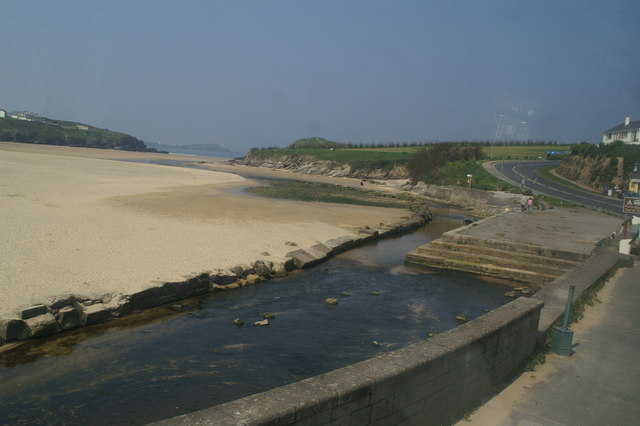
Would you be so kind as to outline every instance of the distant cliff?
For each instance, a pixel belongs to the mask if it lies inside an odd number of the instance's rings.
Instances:
[[[406,167],[403,162],[393,161],[367,161],[361,160],[341,161],[320,159],[312,155],[297,155],[270,153],[255,152],[248,155],[238,162],[245,165],[265,167],[269,168],[290,170],[298,173],[344,177],[380,179],[404,179],[408,176]]]
[[[127,134],[98,128],[80,123],[50,119],[42,117],[34,120],[26,120],[6,117],[0,119],[0,141],[81,147],[147,152],[145,151],[157,152],[152,148],[148,148],[143,141]]]
[[[231,151],[227,148],[215,143],[209,144],[191,144],[181,145],[167,144],[147,142],[146,145],[155,149],[165,151],[173,152],[177,150],[203,151],[224,152],[231,153]]]

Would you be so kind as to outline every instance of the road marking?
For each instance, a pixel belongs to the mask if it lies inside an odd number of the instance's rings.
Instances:
[[[617,208],[622,208],[621,206],[617,206],[616,200],[600,200],[596,198],[592,198],[582,195],[578,192],[574,193],[568,192],[562,189],[563,185],[558,182],[559,188],[555,188],[540,182],[534,182],[535,181],[517,170],[517,166],[513,166],[511,169],[514,174],[526,181],[533,182],[537,186],[545,188],[550,192],[548,195],[553,196],[558,193],[563,194],[568,197],[580,199],[588,201],[587,205],[591,204],[592,207],[598,207],[613,211]],[[494,170],[503,176],[509,179],[504,173],[499,173],[495,166],[496,162],[493,165]]]

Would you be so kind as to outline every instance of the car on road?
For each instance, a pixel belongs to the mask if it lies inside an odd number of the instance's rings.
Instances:
[[[636,192],[629,191],[627,190],[623,190],[618,193],[617,198],[621,199],[631,197],[639,197],[640,199],[640,193]]]

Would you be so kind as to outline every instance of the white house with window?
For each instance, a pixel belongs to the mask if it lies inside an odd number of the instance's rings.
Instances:
[[[624,123],[616,126],[604,132],[602,142],[605,144],[611,143],[618,140],[628,144],[636,144],[640,145],[640,120],[631,121],[630,117],[626,117]]]
[[[0,118],[6,118],[6,111],[2,109],[0,109]]]

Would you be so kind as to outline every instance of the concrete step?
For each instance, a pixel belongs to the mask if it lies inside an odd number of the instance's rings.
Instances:
[[[442,250],[424,247],[415,250],[415,255],[420,256],[442,257],[443,258],[456,260],[462,262],[477,264],[486,264],[498,267],[510,268],[541,273],[551,276],[559,277],[572,268],[559,268],[552,265],[546,265],[543,263],[535,263],[524,260],[505,257],[493,256],[481,253],[465,252],[454,252],[447,250]]]
[[[463,252],[454,252],[446,250],[431,250],[423,248],[419,250],[415,249],[414,256],[425,256],[433,258],[442,258],[448,260],[454,260],[460,263],[467,263],[481,265],[491,265],[498,268],[504,268],[522,271],[529,271],[538,275],[543,274],[541,275],[557,278],[561,276],[572,268],[561,268],[514,259]]]
[[[441,253],[444,257],[460,257],[477,262],[487,262],[507,265],[508,264],[518,268],[527,269],[541,268],[550,273],[557,273],[561,275],[567,271],[579,265],[579,262],[572,261],[534,254],[524,253],[483,246],[453,243],[438,239],[416,249],[417,253],[433,254],[437,255]]]
[[[406,254],[406,262],[411,263],[418,264],[441,269],[451,269],[484,275],[531,284],[538,287],[559,277],[555,274],[550,274],[540,271],[522,269],[498,265],[490,263],[477,263],[461,259],[423,253],[419,253],[415,250]]]
[[[443,234],[440,240],[448,243],[462,245],[471,245],[480,247],[484,247],[502,250],[511,253],[521,253],[542,256],[562,260],[566,260],[574,262],[582,262],[590,256],[587,254],[556,249],[552,249],[534,245],[509,241],[503,240],[481,238],[460,233],[450,231]]]

